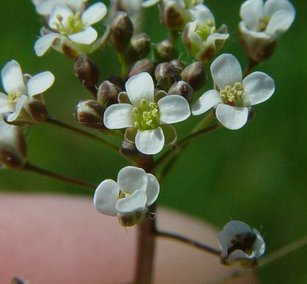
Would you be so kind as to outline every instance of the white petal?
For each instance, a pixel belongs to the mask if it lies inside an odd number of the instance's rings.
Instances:
[[[13,105],[9,103],[8,98],[8,96],[7,95],[0,92],[0,114],[3,114],[9,112],[13,112],[14,110],[14,109]]]
[[[240,16],[244,22],[247,27],[252,30],[258,30],[259,21],[260,19],[263,15],[263,0],[249,0],[244,2],[241,6],[240,11]]]
[[[14,60],[12,60],[7,63],[2,70],[1,73],[3,87],[7,94],[8,93],[17,93],[26,94],[26,90],[23,77],[22,71],[19,64]]]
[[[118,174],[117,181],[118,184],[121,191],[132,194],[134,191],[139,190],[145,191],[147,187],[148,181],[146,173],[142,168],[140,168],[132,166],[127,166],[120,170]]]
[[[267,16],[272,16],[276,13],[280,11],[286,11],[290,13],[294,16],[295,14],[295,10],[293,6],[290,1],[286,0],[269,0],[265,2],[264,7],[264,14]]]
[[[138,191],[133,192],[133,194],[125,198],[123,198],[119,199],[116,205],[116,209],[119,213],[124,214],[131,213],[137,210],[145,208],[146,204],[147,197],[145,191],[140,190],[136,190]]]
[[[190,109],[189,105],[187,101],[184,97],[177,95],[167,95],[158,101],[159,110],[160,114],[160,123],[163,124],[169,124],[176,123],[182,121],[186,119],[190,116]]]
[[[236,250],[232,252],[229,255],[229,260],[232,261],[237,261],[246,259],[250,259],[254,258],[254,253],[251,253],[250,255],[241,250]]]
[[[163,132],[161,128],[162,127],[159,127],[153,130],[138,130],[138,131],[135,138],[135,143],[136,147],[141,153],[149,155],[153,155],[159,153],[163,148],[165,140]]]
[[[94,42],[97,38],[97,32],[94,28],[90,27],[87,27],[86,29],[80,32],[69,35],[68,36],[69,39],[74,42],[80,44],[84,44],[88,45]]]
[[[229,54],[223,54],[221,55],[215,59],[211,65],[211,72],[213,79],[215,83],[218,87],[220,89],[222,89],[228,85],[231,85],[237,82],[241,82],[242,80],[242,72],[241,67],[238,61],[233,55]]]
[[[244,79],[242,83],[244,90],[243,99],[245,103],[245,105],[255,105],[261,103],[265,101],[271,97],[275,90],[275,84],[272,78],[266,74],[262,72],[253,72],[253,73],[249,75],[245,78]]]
[[[107,13],[107,9],[105,5],[102,2],[91,5],[87,10],[85,10],[82,16],[82,20],[85,25],[89,26],[100,21],[106,14]]]
[[[61,18],[64,25],[65,27],[68,23],[68,19],[72,16],[73,16],[73,13],[70,8],[64,5],[60,4],[58,5],[56,5],[51,14],[48,22],[49,26],[50,27],[55,30],[57,30],[59,22],[59,18]]]
[[[103,117],[104,124],[107,128],[112,129],[119,129],[123,128],[132,127],[134,122],[132,109],[133,111],[133,106],[129,104],[113,104],[106,109],[104,113],[104,119]]]
[[[96,189],[94,196],[94,205],[97,210],[103,214],[112,216],[116,216],[117,212],[115,208],[119,195],[119,189],[117,184],[114,180],[108,179],[107,179],[100,183]]]
[[[229,33],[214,33],[210,35],[209,35],[206,41],[207,45],[211,45],[215,46],[216,45],[216,41],[224,41],[228,39],[229,37]]]
[[[219,103],[223,102],[222,101],[218,91],[214,90],[210,90],[206,92],[192,105],[192,114],[195,115],[199,115],[207,111],[211,108]]]
[[[54,82],[55,79],[53,74],[51,72],[47,71],[40,73],[30,78],[28,82],[27,83],[28,95],[31,96],[32,96],[43,93],[45,91],[49,88],[51,87]]]
[[[257,238],[253,246],[254,251],[255,253],[255,257],[258,258],[262,256],[264,254],[266,247],[265,243],[261,235],[257,229],[252,229],[253,233],[257,236]]]
[[[125,85],[126,91],[128,96],[130,100],[133,105],[138,106],[141,99],[143,99],[150,102],[154,101],[154,83],[152,78],[149,73],[143,72],[141,73],[136,75],[128,79],[128,80]]]
[[[270,35],[274,38],[276,38],[281,34],[288,30],[294,20],[295,16],[295,14],[288,11],[280,11],[276,13],[275,13],[270,20],[265,32]]]
[[[212,22],[215,27],[215,21],[214,17],[212,13],[206,6],[202,4],[199,4],[190,9],[189,10],[193,18],[193,20],[200,21],[207,23],[208,21],[208,20]]]
[[[20,96],[22,97],[19,97],[15,105],[14,112],[9,115],[8,114],[7,120],[8,122],[12,122],[16,120],[20,117],[23,110],[23,109],[27,111],[29,113],[28,108],[29,97],[24,95]],[[27,116],[31,116],[29,114]]]
[[[147,202],[146,205],[149,206],[153,204],[156,200],[159,194],[160,188],[159,182],[155,176],[151,174],[147,174],[148,180],[148,185],[146,191],[147,198]]]
[[[248,117],[248,108],[246,107],[235,107],[221,103],[217,105],[216,112],[216,116],[220,123],[225,127],[231,130],[236,130],[244,126],[247,121]]]
[[[43,56],[52,45],[56,39],[61,37],[61,35],[57,33],[51,33],[44,35],[41,37],[35,42],[34,49],[37,56]]]

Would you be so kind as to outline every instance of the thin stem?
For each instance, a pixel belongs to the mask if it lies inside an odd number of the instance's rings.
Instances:
[[[220,251],[220,250],[213,248],[205,244],[200,242],[181,235],[179,235],[175,233],[157,230],[155,232],[156,236],[166,238],[172,239],[177,241],[182,242],[188,245],[190,245],[196,248],[198,248],[216,256],[220,257],[221,252]]]
[[[28,163],[27,163],[24,168],[24,170],[34,172],[34,173],[49,177],[50,178],[62,181],[68,183],[76,185],[82,187],[92,190],[93,190],[97,187],[95,185],[84,181],[69,177],[56,173],[50,171],[39,167],[35,165]]]
[[[87,137],[91,139],[99,142],[103,144],[114,151],[118,153],[118,149],[116,146],[102,138],[78,128],[71,126],[61,121],[49,117],[46,122],[53,125],[57,126],[61,128],[69,130],[83,136]]]

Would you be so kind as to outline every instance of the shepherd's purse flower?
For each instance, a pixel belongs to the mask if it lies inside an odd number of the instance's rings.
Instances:
[[[160,188],[159,182],[154,175],[147,173],[141,168],[131,166],[127,166],[120,170],[117,177],[117,182],[111,179],[107,179],[101,182],[96,189],[94,196],[94,205],[98,211],[105,215],[114,216],[118,216],[121,223],[126,226],[133,225],[142,222],[146,218],[148,209],[147,208],[155,202],[158,196]]]
[[[126,83],[125,86],[130,103],[121,103],[112,105],[107,108],[104,114],[104,123],[107,128],[112,129],[117,129],[128,128],[126,131],[126,139],[130,140],[134,140],[137,149],[142,153],[150,155],[155,154],[161,151],[167,139],[165,134],[170,132],[175,133],[175,129],[166,124],[176,123],[187,119],[190,115],[190,110],[188,102],[182,96],[176,95],[168,95],[160,99],[156,103],[154,95],[154,83],[149,73],[144,72],[130,78]],[[176,138],[174,133],[174,138],[169,142],[173,143]]]
[[[242,72],[241,67],[237,59],[232,54],[223,54],[216,58],[211,65],[211,73],[217,89],[210,90],[204,93],[195,103],[192,107],[192,115],[199,115],[214,107],[216,116],[220,123],[225,127],[232,130],[240,129],[247,121],[250,107],[263,102],[270,98],[274,92],[275,86],[273,79],[263,72],[253,72],[242,80]]]
[[[219,242],[221,249],[221,259],[224,264],[230,264],[239,263],[246,266],[251,266],[256,264],[256,260],[264,254],[265,250],[265,243],[259,231],[255,229],[240,221],[232,220],[225,225],[223,229],[218,235]]]

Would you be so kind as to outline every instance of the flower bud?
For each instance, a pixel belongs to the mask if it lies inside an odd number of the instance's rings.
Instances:
[[[33,121],[36,122],[42,122],[46,121],[49,115],[48,116],[48,111],[46,106],[44,102],[42,97],[35,96],[37,97],[35,98],[33,98],[33,97],[29,100],[28,105],[29,110],[32,116]]]
[[[118,86],[111,82],[107,80],[101,83],[98,89],[97,98],[98,103],[103,106],[108,106],[112,104],[118,103],[118,95],[121,91],[121,90]]]
[[[203,63],[199,62],[194,62],[186,67],[182,72],[181,74],[182,80],[187,82],[194,90],[198,90],[200,88],[206,83],[207,79]]]
[[[129,44],[131,38],[133,34],[133,25],[131,21],[126,12],[120,11],[118,11],[113,19],[111,23],[111,40],[112,42],[115,46],[117,50],[121,51],[125,49]]]
[[[160,18],[164,26],[168,28],[169,30],[174,31],[182,31],[182,30],[189,19],[190,15],[187,9],[180,3],[178,3],[179,1],[170,0],[168,1],[164,1],[161,3],[160,10]]]
[[[151,60],[147,59],[143,59],[138,61],[132,66],[132,67],[129,72],[128,77],[131,77],[138,74],[142,72],[146,72],[151,74],[151,76],[154,72],[155,66]]]
[[[7,168],[17,169],[21,169],[25,166],[27,159],[27,148],[25,139],[23,134],[21,128],[13,125],[7,124],[1,117],[0,122],[0,167]]]
[[[125,59],[126,63],[130,64],[136,61],[145,57],[146,57],[150,50],[150,40],[149,36],[145,33],[140,33],[142,34],[136,34],[138,35],[132,37],[130,44],[125,52]]]
[[[187,82],[183,81],[177,81],[171,86],[168,92],[169,95],[175,94],[183,96],[188,102],[191,102],[193,93],[193,89]]]
[[[180,75],[180,73],[175,66],[169,63],[165,62],[166,63],[161,63],[156,67],[155,72],[155,77],[158,83],[158,87],[159,87],[165,90],[168,90],[172,84],[180,79],[179,73]]]
[[[103,106],[98,103],[97,101],[93,100],[87,100],[85,101],[80,101],[77,106],[76,109],[75,116],[77,121],[81,124],[91,128],[105,128],[102,121],[104,110]]]
[[[122,143],[120,150],[120,154],[121,153],[126,156],[132,157],[136,156],[140,154],[138,150],[136,148],[135,144],[132,142],[128,141],[125,139]]]
[[[74,65],[74,71],[80,82],[89,90],[94,94],[96,95],[97,90],[96,88],[99,76],[99,70],[97,66],[92,62],[89,59],[84,53],[76,58]]]
[[[133,226],[137,224],[140,224],[147,220],[149,216],[148,210],[147,209],[145,210],[141,210],[137,211],[127,214],[119,214],[118,218],[121,225],[126,227],[129,226]]]
[[[177,51],[175,47],[170,40],[167,39],[155,45],[155,51],[154,49],[155,55],[155,56],[159,62],[167,62],[173,59],[177,58]]]

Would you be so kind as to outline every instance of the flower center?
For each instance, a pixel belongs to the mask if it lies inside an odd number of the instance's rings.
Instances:
[[[157,128],[160,124],[160,118],[158,106],[157,104],[153,102],[149,102],[145,100],[141,100],[140,103],[139,107],[133,109],[134,117],[135,115],[134,127],[135,127],[141,130],[148,130]]]
[[[258,26],[258,31],[262,32],[266,30],[268,23],[269,25],[270,17],[268,16],[262,16],[264,17],[260,18]]]
[[[254,248],[254,244],[257,238],[258,237],[254,234],[249,232],[250,233],[243,234],[239,234],[235,235],[235,239],[231,240],[231,245],[228,250],[228,254],[230,254],[234,251],[237,250],[241,250],[250,255],[253,253]]]
[[[11,92],[8,94],[8,100],[10,104],[16,104],[16,103],[21,96],[22,95],[21,93]]]
[[[227,85],[224,89],[220,90],[220,95],[224,103],[237,106],[242,106],[244,105],[242,97],[244,90],[242,84],[239,82],[237,82],[232,85]]]
[[[201,38],[204,43],[210,35],[216,32],[216,29],[212,20],[209,19],[205,22],[207,23],[198,23],[195,31]]]
[[[130,194],[126,192],[122,191],[120,191],[119,194],[118,199],[126,198],[126,197],[130,196]]]
[[[63,17],[59,15],[57,17],[58,22],[56,25],[56,27],[57,31],[64,35],[68,35],[73,34],[79,32],[84,29],[85,26],[81,18],[81,13],[79,12],[77,12],[73,15],[68,17],[66,21],[64,21]]]

